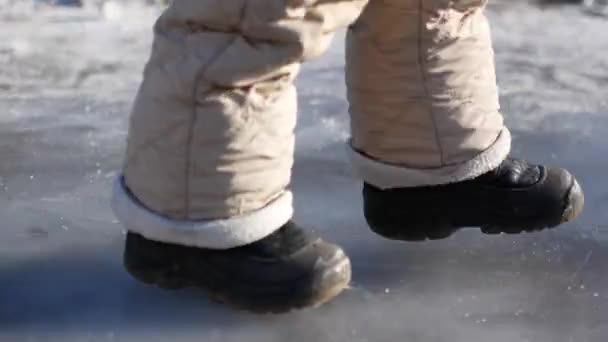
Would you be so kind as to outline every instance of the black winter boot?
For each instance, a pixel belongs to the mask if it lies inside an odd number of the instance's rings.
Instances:
[[[189,247],[153,241],[135,233],[129,232],[126,239],[124,261],[127,271],[138,280],[164,288],[175,289],[186,287],[195,287],[205,290],[211,299],[245,310],[262,313],[272,312],[278,313],[306,307],[316,307],[332,299],[349,285],[351,274],[350,261],[341,249],[305,232],[293,223],[289,222],[276,232],[261,240],[249,245],[226,250],[217,250]]]
[[[572,220],[582,212],[584,197],[581,189],[574,177],[568,171],[561,169],[529,164],[525,161],[508,158],[496,169],[475,179],[446,185],[388,189],[383,190],[368,184],[364,184],[363,194],[364,202],[364,213],[369,225],[374,232],[391,239],[411,241],[446,238],[460,228],[467,227],[480,227],[483,232],[489,234],[531,232],[553,227]]]

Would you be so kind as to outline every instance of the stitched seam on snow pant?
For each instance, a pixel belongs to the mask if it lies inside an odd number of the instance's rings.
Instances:
[[[185,211],[184,215],[186,219],[190,216],[191,206],[190,195],[191,161],[192,147],[192,143],[194,132],[194,127],[197,121],[198,116],[197,113],[197,98],[196,96],[199,90],[200,82],[209,66],[213,64],[238,38],[238,33],[234,33],[232,39],[223,47],[200,69],[195,78],[195,85],[193,88],[193,107],[187,141],[185,180],[185,201],[184,205]],[[241,9],[239,21],[239,25],[242,23],[246,14],[248,2],[245,2]]]
[[[190,191],[191,166],[192,154],[193,146],[192,146],[194,131],[198,116],[197,110],[198,106],[197,100],[197,96],[201,81],[207,69],[211,65],[234,43],[237,38],[236,34],[227,42],[225,46],[218,50],[216,54],[200,69],[195,78],[195,83],[192,94],[193,104],[187,140],[186,143],[186,158],[185,173],[184,206],[185,210],[184,215],[185,220],[188,218],[191,210]]]
[[[435,142],[439,151],[440,157],[440,163],[443,167],[444,163],[444,155],[439,136],[435,115],[431,101],[430,97],[430,93],[427,82],[428,81],[425,69],[426,65],[425,60],[423,53],[423,27],[424,23],[423,16],[424,11],[423,0],[419,0],[418,19],[418,42],[417,46],[418,60],[418,64],[422,81],[422,84],[425,95],[426,100],[433,127]]]

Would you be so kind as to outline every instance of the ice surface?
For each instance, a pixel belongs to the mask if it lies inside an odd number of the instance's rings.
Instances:
[[[294,178],[298,222],[321,231],[327,238],[341,243],[353,259],[354,275],[353,288],[325,307],[279,316],[257,316],[232,311],[212,303],[196,291],[166,292],[138,284],[121,269],[122,228],[117,224],[108,206],[111,179],[120,168],[129,109],[149,49],[151,25],[158,10],[133,6],[120,13],[126,20],[102,20],[94,9],[46,9],[35,12],[20,7],[0,10],[0,341],[239,341],[258,342],[299,341],[412,341],[479,341],[604,342],[608,337],[608,213],[608,143],[608,21],[583,15],[576,7],[541,10],[522,3],[502,2],[490,8],[503,110],[514,135],[514,154],[542,162],[563,165],[575,171],[587,193],[587,209],[579,221],[554,231],[531,235],[487,237],[475,230],[464,231],[445,241],[414,244],[387,242],[369,233],[360,212],[360,187],[352,175],[344,153],[344,142],[348,135],[347,105],[344,98],[342,34],[324,57],[306,65],[298,81],[301,107],[297,137],[297,159]]]

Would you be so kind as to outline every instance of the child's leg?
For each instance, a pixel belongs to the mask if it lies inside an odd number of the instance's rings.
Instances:
[[[517,232],[553,226],[574,218],[582,209],[582,194],[573,177],[564,170],[545,168],[507,159],[510,149],[511,137],[500,114],[489,25],[484,15],[485,0],[373,0],[349,31],[347,47],[347,78],[352,128],[352,156],[355,167],[366,184],[364,193],[366,216],[372,228],[385,235],[411,240],[444,237],[461,226],[482,226],[486,232]]]
[[[160,18],[154,28],[154,44],[132,112],[124,171],[114,190],[113,209],[129,232],[125,257],[128,269],[139,279],[170,287],[193,284],[209,291],[212,296],[245,309],[271,311],[318,304],[333,297],[346,286],[350,278],[350,265],[344,253],[337,247],[305,234],[292,223],[292,197],[288,188],[292,169],[296,115],[296,90],[293,83],[302,62],[320,54],[327,48],[335,30],[348,25],[357,18],[366,0],[175,0]]]
[[[352,120],[352,144],[356,165],[364,174],[367,180],[379,186],[407,186],[430,185],[460,181],[478,176],[497,167],[510,151],[510,135],[503,123],[499,108],[489,28],[482,11],[484,1],[394,0],[371,2],[359,21],[349,30],[347,50],[348,57],[347,73]],[[401,166],[400,174],[393,176],[385,173],[380,164],[374,169],[374,161]],[[457,3],[468,3],[458,8]]]
[[[291,194],[288,189],[292,167],[296,116],[296,90],[293,83],[302,61],[321,54],[329,44],[334,31],[356,19],[366,1],[317,1],[291,0],[243,1],[230,0],[218,1],[182,0],[173,2],[156,23],[153,47],[131,116],[123,178],[116,188],[114,206],[118,215],[130,229],[161,241],[220,249],[244,245],[260,239],[276,230],[289,220],[292,214]]]

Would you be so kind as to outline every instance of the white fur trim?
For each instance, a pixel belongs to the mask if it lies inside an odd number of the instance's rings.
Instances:
[[[112,208],[115,214],[127,230],[141,234],[149,239],[163,242],[204,248],[219,249],[227,249],[246,245],[264,238],[277,230],[291,219],[293,214],[293,197],[291,192],[287,191],[267,206],[254,212],[240,216],[223,219],[204,221],[177,220],[168,218],[154,212],[143,206],[124,186],[122,177],[118,177],[114,183],[112,201]]]
[[[505,128],[491,147],[470,160],[460,164],[431,169],[410,168],[388,164],[368,157],[360,153],[350,146],[349,153],[354,169],[363,180],[375,186],[385,189],[389,188],[437,185],[453,183],[470,179],[477,177],[498,167],[509,154],[511,147],[511,136],[509,130]]]

